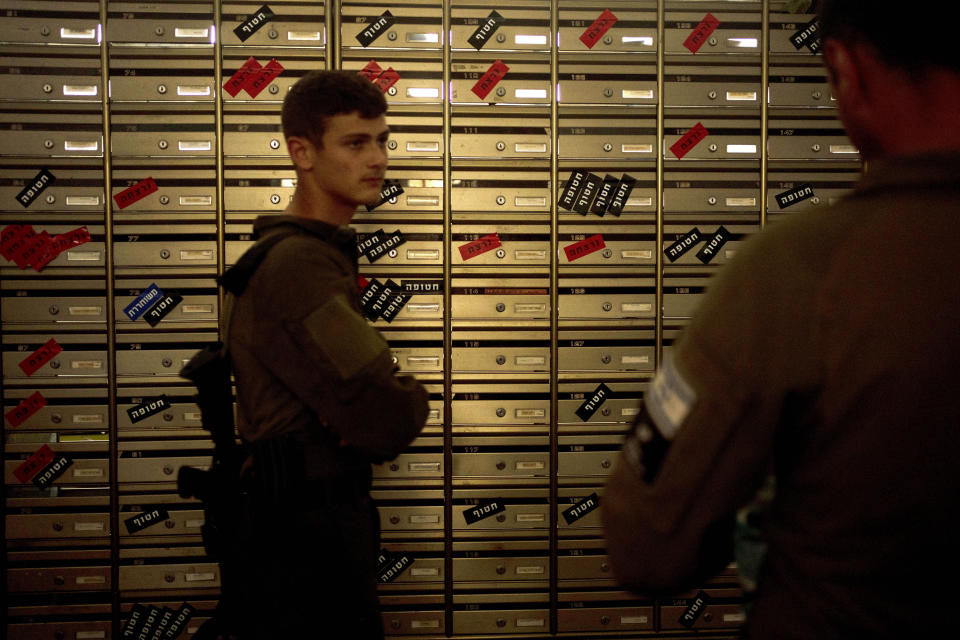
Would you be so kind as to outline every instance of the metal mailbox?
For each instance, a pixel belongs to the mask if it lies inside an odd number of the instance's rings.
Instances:
[[[391,106],[388,116],[388,123],[390,127],[390,139],[387,144],[390,158],[442,158],[445,152],[442,113],[427,107],[419,107]]]
[[[401,2],[376,2],[369,0],[343,0],[340,5],[341,27],[341,45],[343,49],[439,49],[443,46],[442,33],[442,3],[438,0],[405,0]]]
[[[417,449],[412,452],[400,453],[394,460],[372,466],[374,482],[379,485],[386,481],[433,481],[433,483],[442,483],[444,475],[443,451]]]
[[[9,623],[7,628],[9,640],[42,640],[62,638],[71,638],[97,640],[109,638],[112,628],[111,620],[93,621],[66,621],[54,620],[49,622],[23,623]]]
[[[713,218],[715,213],[732,214],[743,213],[757,219],[760,207],[760,178],[758,173],[753,172],[705,169],[698,171],[666,171],[664,176],[663,197],[663,209],[665,214],[694,213],[701,219]]]
[[[664,94],[664,106],[678,108],[714,107],[750,109],[759,111],[763,98],[761,90],[761,69],[755,65],[707,64],[694,65],[667,65],[665,69]]]
[[[194,562],[190,563],[149,564],[137,565],[121,564],[119,568],[118,587],[121,592],[140,591],[174,591],[179,592],[205,589],[209,590],[220,588],[220,566],[214,562]]]
[[[452,172],[451,187],[451,209],[457,213],[465,212],[516,213],[528,212],[535,213],[546,213],[550,211],[551,203],[551,183],[548,170],[531,171],[530,169],[505,171],[503,167],[489,167],[485,168],[454,168]]]
[[[173,7],[164,3],[148,4],[133,2],[120,2],[109,0],[106,31],[107,42],[111,44],[127,44],[140,45],[144,44],[163,45],[200,44],[213,45],[216,40],[214,27],[215,21],[212,2],[177,2]]]
[[[650,164],[640,163],[621,164],[598,167],[599,163],[583,164],[565,159],[558,169],[557,190],[555,198],[557,202],[561,200],[573,171],[586,171],[600,181],[606,180],[609,174],[611,180],[635,180],[629,192],[619,215],[607,212],[602,217],[595,213],[584,213],[559,207],[560,222],[564,224],[579,223],[587,221],[605,224],[622,219],[633,221],[641,220],[653,223],[658,201],[655,168],[652,156]]]
[[[546,633],[549,629],[550,612],[547,593],[538,597],[543,602],[539,608],[526,608],[534,605],[521,608],[507,608],[509,601],[513,599],[513,595],[503,594],[499,596],[505,600],[500,606],[474,610],[460,610],[455,608],[453,614],[453,634],[494,634],[498,635],[515,634]]]
[[[459,587],[468,582],[472,587],[502,589],[505,583],[519,582],[529,589],[531,583],[547,583],[550,578],[550,558],[545,555],[532,556],[528,555],[495,555],[491,557],[453,557],[453,583]],[[497,585],[489,585],[493,582]]]
[[[442,334],[438,331],[413,331],[401,332],[382,329],[384,338],[388,341],[393,361],[399,372],[421,376],[443,373],[443,343]]]
[[[18,157],[61,158],[103,157],[102,113],[77,105],[50,110],[37,110],[25,111],[9,104],[0,114],[0,130],[5,132],[0,138],[0,155]]]
[[[140,487],[155,490],[171,489],[175,488],[179,469],[184,465],[208,470],[212,461],[209,453],[199,456],[202,452],[190,450],[180,451],[160,451],[122,451],[118,460],[118,480],[123,489],[133,491]],[[141,454],[142,457],[132,457],[132,454]],[[156,453],[169,455],[142,455]],[[135,445],[142,446],[142,442]]]
[[[453,470],[454,484],[462,485],[498,483],[511,484],[520,483],[544,484],[550,476],[550,453],[539,446],[525,450],[521,445],[499,445],[495,447],[455,447],[453,455]],[[511,442],[519,439],[512,437]]]
[[[399,183],[403,192],[376,207],[369,215],[376,218],[380,213],[393,212],[443,212],[443,168],[416,164],[408,161],[401,165],[399,161],[391,164],[386,173],[386,181]],[[360,210],[362,217],[366,217],[367,211],[365,207]]]
[[[381,603],[382,609],[381,616],[384,628],[390,636],[409,636],[445,634],[445,614],[443,610],[429,611],[423,610],[417,605],[415,611],[408,611],[396,610],[383,606],[385,599],[381,595]]]
[[[125,526],[121,527],[120,538],[123,543],[146,543],[150,538],[155,539],[158,544],[166,544],[171,541],[162,539],[176,536],[186,539],[199,540],[201,529],[205,521],[203,508],[190,509],[188,504],[178,505],[152,504],[121,506],[119,517],[121,524],[130,519],[150,513],[156,508],[162,508],[168,516],[165,520],[159,521],[137,531],[132,532]],[[124,498],[128,501],[132,498]]]
[[[118,206],[114,206],[114,217],[117,222],[163,221],[165,228],[172,214],[179,214],[182,219],[211,220],[216,209],[217,200],[216,169],[210,160],[195,158],[188,164],[174,159],[158,158],[151,161],[149,166],[113,165],[112,196],[116,204],[117,195],[129,188],[138,185],[148,178],[154,180],[157,190],[125,205],[122,209]],[[156,227],[143,226],[143,233],[156,233]],[[117,264],[126,264],[118,260]]]
[[[270,47],[322,47],[326,46],[325,13],[324,4],[305,1],[291,2],[284,0],[271,2],[267,5],[276,14],[264,25],[252,25],[254,32],[242,39],[234,32],[238,27],[258,18],[257,11],[266,4],[260,0],[232,0],[221,5],[221,25],[220,40],[225,47],[242,46],[253,47],[257,46]]]
[[[453,490],[452,525],[454,539],[475,538],[484,539],[509,536],[522,537],[544,537],[548,534],[550,522],[550,507],[547,488],[462,488]],[[503,507],[503,511],[468,523],[465,515],[480,506],[489,505],[492,501]]]
[[[7,572],[7,592],[18,594],[33,593],[96,592],[111,591],[111,569],[109,565],[103,566],[59,566],[39,568],[8,567]]]
[[[232,158],[227,161],[223,172],[224,190],[224,208],[231,221],[242,219],[251,221],[260,214],[283,211],[292,197],[296,184],[296,174],[289,161]],[[252,228],[248,226],[246,233],[252,232]]]
[[[561,339],[558,350],[558,367],[561,372],[573,372],[584,373],[588,372],[605,373],[642,372],[653,371],[655,349],[649,337],[641,339],[619,338],[615,332],[608,335],[603,332],[578,332],[578,337],[573,339]],[[599,420],[596,415],[590,420]]]
[[[821,61],[817,57],[815,65],[801,66],[783,66],[771,67],[769,76],[768,99],[771,108],[836,108],[836,100],[834,96]]]
[[[489,111],[463,110],[458,109],[451,115],[451,135],[450,139],[451,155],[457,158],[489,158],[518,159],[549,158],[551,147],[550,123],[549,114],[538,110],[524,109],[498,110],[494,113]]]
[[[792,37],[799,32],[803,31],[817,16],[813,13],[806,14],[802,13],[790,13],[786,11],[786,0],[773,0],[770,4],[770,12],[769,49],[770,53],[778,55],[789,55],[797,57],[803,56],[814,58],[815,54],[806,46],[797,47],[793,42]]]
[[[557,625],[558,632],[608,632],[616,631],[628,633],[635,631],[654,631],[654,608],[652,603],[630,599],[628,594],[588,592],[561,593],[558,598]]]
[[[467,57],[462,54],[456,54],[450,66],[450,98],[453,104],[503,104],[534,105],[549,106],[553,98],[550,77],[550,62],[547,54],[511,54],[502,58],[489,52]],[[489,74],[496,70],[498,62],[508,67],[498,81]],[[479,89],[482,98],[474,90],[485,77],[492,86]]]
[[[424,557],[423,553],[415,551],[405,554],[412,558],[412,563],[395,578],[391,582],[378,584],[378,589],[383,593],[399,593],[417,591],[438,591],[443,589],[444,561],[442,550],[432,552],[435,557]],[[404,554],[404,550],[396,545],[389,545],[394,553]]]
[[[641,63],[635,60],[627,62],[619,55],[590,54],[574,58],[565,58],[559,63],[557,102],[563,105],[613,105],[622,107],[628,105],[657,105],[657,69],[653,61]]]
[[[442,537],[444,528],[444,511],[442,489],[409,489],[389,491],[375,488],[371,495],[376,503],[384,536],[388,538],[427,538]]]
[[[600,382],[591,381],[565,382],[561,383],[558,395],[558,430],[560,434],[572,434],[582,432],[612,434],[603,436],[606,443],[612,437],[620,437],[639,412],[639,404],[646,386],[645,382],[619,382],[604,376],[600,378],[607,389],[592,413],[586,413],[587,419],[577,413],[580,408],[593,400],[600,388]],[[647,349],[650,353],[649,363],[645,363],[649,373],[653,373],[653,332],[621,332],[628,335],[632,333],[646,333],[641,349]],[[569,341],[561,339],[561,345]],[[589,332],[596,335],[602,332]]]
[[[100,539],[110,539],[110,513],[81,513],[59,512],[57,513],[8,513],[6,517],[6,540],[55,541],[66,541]]]
[[[664,630],[685,629],[735,629],[743,626],[746,620],[746,615],[743,609],[742,591],[738,588],[708,587],[703,589],[709,598],[704,605],[700,614],[692,623],[684,624],[684,615],[695,600],[697,593],[681,594],[688,596],[658,601],[660,628]]]
[[[845,160],[855,162],[860,162],[860,155],[858,150],[846,135],[840,122],[834,118],[834,113],[823,116],[812,116],[801,119],[773,119],[769,122],[768,139],[768,151],[770,160],[803,160],[830,161]]]
[[[656,136],[656,122],[653,114],[639,114],[628,117],[600,111],[575,112],[565,109],[560,111],[558,147],[558,156],[563,159],[622,160],[655,160]]]
[[[56,179],[46,187],[41,197],[36,198],[26,210],[33,215],[42,214],[45,221],[78,220],[102,221],[105,195],[102,161],[45,159],[32,166],[22,160],[5,158],[0,163],[0,211],[22,215],[25,210],[15,196],[27,186],[32,184],[41,166],[51,172]]]
[[[657,49],[657,6],[655,0],[560,0],[558,7],[558,47],[561,52],[591,52],[596,55],[605,52],[630,53],[655,53]],[[590,28],[603,17],[605,10],[609,10],[616,21],[595,38],[590,36]],[[604,19],[598,27],[606,26]]]
[[[4,331],[46,330],[101,331],[105,329],[106,311],[105,284],[103,280],[53,280],[41,278],[18,280],[5,278],[0,284],[2,299],[0,314]]]
[[[80,457],[80,453],[75,453],[61,445],[54,444],[50,447],[56,454],[61,452],[69,454],[73,461],[63,474],[51,482],[52,486],[60,487],[65,486],[106,486],[109,482],[109,463],[106,450],[99,453],[100,457]],[[21,464],[22,460],[5,460],[4,465],[4,483],[9,487],[20,486],[20,482],[14,474],[14,470]],[[90,525],[91,530],[96,525]],[[97,536],[101,533],[98,529]]]
[[[209,225],[123,225],[116,229],[114,252],[115,263],[123,275],[132,275],[148,269],[155,275],[157,268],[174,269],[184,272],[193,271],[199,274],[210,274],[216,267],[216,243],[214,231]]]
[[[707,279],[703,278],[674,278],[664,279],[662,302],[663,306],[662,313],[665,322],[690,319],[699,306],[706,288]]]
[[[0,42],[7,43],[51,44],[68,45],[99,45],[102,39],[100,20],[99,3],[95,0],[70,0],[55,2],[40,0],[3,0],[0,4],[0,15],[4,16],[0,21]]]
[[[530,273],[529,267],[548,266],[551,258],[550,237],[549,227],[545,225],[475,225],[453,224],[451,241],[455,250],[451,251],[453,267],[459,272],[463,272],[467,269],[497,267],[499,271],[505,271],[508,267],[512,271],[522,267],[524,273]],[[500,246],[476,255],[471,255],[466,248],[478,240],[496,233]]]
[[[601,278],[579,279],[567,278],[561,279],[558,297],[558,316],[561,321],[568,320],[600,322],[610,321],[631,324],[640,319],[653,319],[655,312],[655,294],[653,278]]]
[[[287,146],[282,130],[280,110],[265,106],[231,105],[223,111],[223,153],[225,157],[232,156],[242,157],[246,156],[280,158],[286,160],[284,164],[289,165]]]
[[[193,49],[168,47],[158,49],[148,48],[111,49],[109,76],[110,98],[112,102],[189,102],[212,103],[218,94],[211,51]]]
[[[558,234],[557,259],[561,273],[581,271],[585,268],[598,267],[626,270],[634,275],[641,266],[653,267],[656,262],[654,229],[649,226],[623,227],[599,229],[594,225],[571,225],[562,227],[563,233]],[[577,244],[599,235],[604,247],[584,254],[575,251]],[[621,233],[630,230],[635,232]]]
[[[124,437],[148,437],[154,440],[158,438],[181,438],[198,437],[209,440],[209,434],[203,428],[200,410],[196,403],[194,387],[124,387],[119,390],[117,401],[117,429]],[[161,412],[133,420],[130,411],[161,395],[165,395],[169,407]]]
[[[226,88],[222,89],[223,104],[246,103],[266,103],[271,105],[281,103],[290,89],[298,80],[311,71],[323,69],[327,66],[323,56],[311,50],[288,49],[281,51],[266,49],[233,48],[223,50],[223,78],[229,80],[252,57],[265,67],[273,58],[283,67],[282,71],[265,87],[252,95],[249,91],[242,89],[233,96]]]
[[[390,323],[380,317],[374,324],[381,331],[390,327],[409,327],[414,328],[435,327],[442,323],[443,315],[443,291],[435,293],[410,293],[407,302]],[[442,347],[435,342],[428,348],[413,348],[414,345],[397,345],[399,350],[395,354],[397,364],[412,372],[438,371],[442,370]],[[404,278],[394,279],[400,286],[404,287]],[[441,279],[426,281],[440,285]],[[373,274],[365,273],[365,277],[374,277]]]
[[[158,278],[156,279],[119,279],[116,283],[115,314],[117,329],[124,330],[136,329],[150,331],[151,327],[142,317],[135,320],[125,313],[124,309],[135,302],[152,285],[156,285],[163,293],[174,293],[182,297],[182,301],[174,307],[161,321],[163,327],[216,329],[218,321],[218,299],[216,282],[211,279],[178,279]]]
[[[376,52],[365,52],[361,51],[345,52],[342,69],[359,72],[373,61],[384,71],[391,69],[396,73],[396,81],[383,93],[392,109],[393,105],[438,105],[445,100],[442,57],[436,52],[419,50],[414,52],[390,51],[381,56]],[[392,122],[392,112],[387,114],[388,120]]]
[[[550,2],[543,0],[451,0],[451,49],[456,50],[479,51],[510,51],[549,50],[551,45]]]
[[[378,267],[415,266],[439,266],[443,264],[443,244],[444,236],[442,226],[431,224],[400,224],[394,227],[387,221],[382,220],[375,222],[350,224],[357,232],[358,244],[382,229],[388,236],[399,229],[404,242],[376,259],[372,264]],[[442,293],[442,282],[438,280],[434,289],[425,282],[425,293],[433,292]],[[359,260],[364,272],[368,270],[368,257],[361,255]],[[402,198],[408,194],[406,190],[398,197]]]
[[[761,2],[749,1],[733,3],[717,3],[712,5],[694,0],[679,1],[667,0],[665,18],[664,52],[668,54],[701,55],[716,54],[756,56],[759,63],[761,32]],[[703,42],[696,54],[683,45],[710,12],[720,23]]]
[[[624,439],[622,435],[616,436],[611,434],[600,436],[561,436],[559,446],[557,474],[561,484],[592,484],[603,483],[611,472],[618,457]]]
[[[106,388],[45,388],[40,391],[46,404],[26,419],[16,428],[18,432],[39,431],[105,431],[108,426]],[[26,398],[37,391],[33,387],[5,388],[4,393],[4,415]]]
[[[469,434],[491,433],[495,434],[518,433],[529,435],[538,435],[545,432],[550,423],[550,402],[548,390],[541,384],[497,384],[480,386],[473,384],[455,384],[451,407],[451,420],[454,432]]]
[[[701,124],[707,131],[708,135],[685,153],[680,161],[705,160],[759,159],[761,152],[761,123],[755,119],[745,119],[734,116],[713,115],[701,118],[689,118],[669,117],[665,119],[663,159],[675,161],[679,158],[671,151],[671,147],[685,136],[697,125]]]
[[[4,280],[16,277],[43,278],[65,275],[80,275],[86,277],[102,277],[105,263],[104,254],[104,228],[102,224],[97,225],[87,224],[87,228],[92,240],[88,242],[66,249],[44,267],[39,273],[29,268],[20,270],[14,262],[0,263],[0,274]],[[39,225],[34,227],[36,232],[46,231],[51,237],[60,234],[64,234],[77,229],[77,224],[68,224]]]
[[[111,154],[115,157],[162,157],[173,158],[196,157],[214,157],[217,151],[215,120],[214,114],[205,110],[191,112],[152,108],[120,113],[114,110],[111,116],[112,135],[111,140]]]
[[[792,170],[770,170],[767,175],[768,200],[766,209],[771,213],[789,213],[811,211],[833,204],[852,192],[859,177],[859,173],[851,172],[847,166],[827,168],[817,171],[817,167],[806,166]],[[781,204],[776,196],[792,192],[802,193],[803,198]],[[803,189],[804,185],[809,185],[810,191],[809,198]]]
[[[557,558],[557,576],[561,589],[566,588],[607,586],[611,587],[615,586],[615,580],[609,560],[604,548],[604,539],[590,539],[578,540],[560,540]]]
[[[5,52],[3,65],[5,73],[0,74],[0,100],[24,102],[41,101],[90,102],[101,103],[101,79],[99,50],[95,48],[72,48],[66,51],[58,49],[52,50],[48,47],[8,47]],[[3,23],[10,20],[1,20],[0,25],[1,30]]]
[[[107,373],[107,358],[105,337],[101,335],[59,334],[53,336],[45,334],[14,334],[4,333],[3,338],[3,385],[25,385],[50,384],[55,385],[88,384],[105,380]],[[20,368],[19,364],[40,348],[52,338],[62,350],[29,376]]]
[[[216,333],[178,333],[174,334],[160,333],[138,333],[117,335],[116,374],[118,381],[125,382],[141,381],[145,383],[170,382],[184,382],[179,375],[180,370],[198,350],[218,339]]]
[[[452,315],[454,323],[475,322],[482,323],[512,321],[538,321],[539,325],[549,318],[550,308],[549,289],[545,280],[509,279],[461,279],[454,282],[451,292]]]
[[[475,373],[494,373],[509,374],[538,372],[542,373],[550,371],[551,348],[548,334],[541,332],[487,332],[471,332],[453,336],[453,344],[451,356],[453,375]]]
[[[751,234],[759,231],[759,225],[750,225],[728,224],[722,225],[729,233],[729,240],[716,250],[712,258],[698,258],[698,252],[708,247],[720,227],[715,227],[701,224],[698,228],[701,233],[701,240],[697,242],[685,253],[674,261],[665,263],[665,271],[674,271],[681,267],[687,271],[695,269],[700,270],[711,270],[727,263],[734,258],[738,250]],[[664,241],[662,247],[664,252],[691,231],[690,225],[666,224],[664,228]]]

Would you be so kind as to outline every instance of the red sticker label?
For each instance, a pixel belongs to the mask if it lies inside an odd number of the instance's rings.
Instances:
[[[224,91],[232,97],[236,97],[253,75],[261,71],[262,66],[252,55],[230,78],[223,86]]]
[[[22,249],[24,236],[29,234],[31,238],[35,233],[30,225],[18,225],[6,226],[0,235],[0,254],[8,261],[12,259],[14,253]]]
[[[21,484],[29,481],[40,471],[54,460],[55,455],[48,445],[43,445],[40,449],[33,454],[14,470],[14,474]]]
[[[358,275],[358,286],[361,291],[366,288],[369,284],[369,282],[366,278],[361,275]]]
[[[25,421],[40,409],[46,405],[46,400],[38,390],[30,396],[22,400],[17,406],[6,413],[5,417],[12,427],[18,427]]]
[[[464,261],[501,246],[501,242],[497,233],[493,233],[482,237],[474,241],[458,247],[460,253]]]
[[[52,338],[32,354],[18,364],[21,369],[29,377],[62,351],[62,347]]]
[[[564,251],[569,262],[583,257],[606,247],[603,237],[598,233],[574,244],[564,247]]]
[[[368,80],[373,81],[384,71],[376,61],[371,59],[367,65],[358,73],[365,76]]]
[[[670,148],[671,152],[679,159],[683,158],[689,151],[710,134],[700,122],[693,127],[676,142]]]
[[[684,42],[683,45],[693,53],[697,53],[704,43],[719,25],[721,22],[708,12],[705,17],[691,33]]]
[[[382,93],[386,93],[390,87],[394,85],[400,78],[400,74],[391,67],[386,70],[378,77],[372,83],[379,88]]]
[[[471,89],[482,101],[489,93],[509,71],[509,67],[498,59],[491,66],[488,70]]]
[[[581,34],[579,38],[588,48],[592,49],[602,36],[616,23],[618,19],[609,9],[605,9],[601,15]]]
[[[130,205],[155,192],[158,191],[158,187],[153,178],[149,177],[140,182],[114,195],[113,198],[120,209],[123,209]]]
[[[251,75],[246,81],[243,87],[252,98],[256,98],[259,93],[271,83],[285,68],[275,59],[271,59],[269,63],[257,72]]]
[[[34,264],[40,258],[45,255],[52,239],[47,231],[43,231],[38,234],[17,253],[14,254],[13,259],[21,270]]]

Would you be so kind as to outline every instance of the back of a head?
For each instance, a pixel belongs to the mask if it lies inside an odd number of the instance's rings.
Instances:
[[[960,74],[960,49],[955,44],[955,32],[960,16],[960,4],[953,0],[920,1],[911,5],[875,0],[816,0],[820,23],[820,35],[824,40],[832,38],[844,42],[865,42],[872,46],[886,63],[915,73],[935,68],[946,68]]]
[[[331,116],[356,112],[363,118],[376,118],[387,112],[387,102],[382,93],[365,77],[355,72],[337,70],[331,71],[309,71],[289,91],[284,101],[282,112],[282,126],[285,139],[294,136],[306,138],[316,145],[321,147],[325,121]]]

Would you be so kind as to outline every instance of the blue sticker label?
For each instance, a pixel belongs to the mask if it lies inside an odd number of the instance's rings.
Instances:
[[[159,289],[155,283],[152,283],[144,292],[126,307],[124,308],[124,312],[131,321],[135,321],[163,296],[163,291]]]

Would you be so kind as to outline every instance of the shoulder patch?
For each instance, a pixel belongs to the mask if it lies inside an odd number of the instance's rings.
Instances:
[[[363,317],[351,308],[343,294],[337,294],[306,317],[303,321],[303,327],[342,377],[346,379],[350,379],[389,347],[378,331],[369,326]]]
[[[663,363],[644,398],[645,405],[652,419],[665,439],[672,440],[689,412],[696,399],[696,393],[686,380],[681,376],[675,365],[672,352],[666,352]]]

